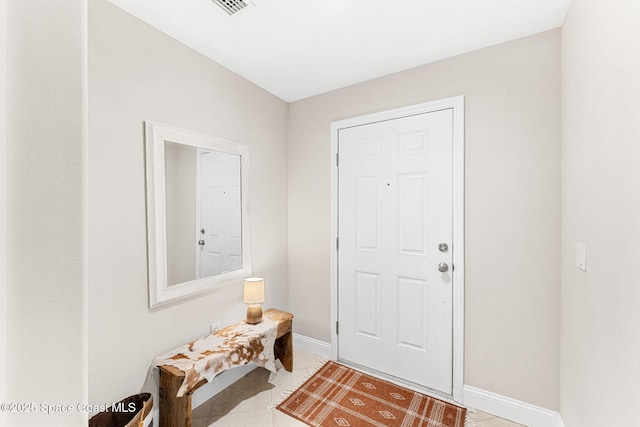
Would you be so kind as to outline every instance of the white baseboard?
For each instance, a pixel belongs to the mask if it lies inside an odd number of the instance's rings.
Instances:
[[[524,402],[470,386],[465,385],[463,389],[463,402],[465,406],[472,408],[531,427],[565,427],[558,412],[543,408]]]
[[[304,351],[322,356],[327,358],[331,358],[331,346],[329,343],[312,338],[302,335],[294,333],[293,335],[294,343],[294,348],[299,349]]]

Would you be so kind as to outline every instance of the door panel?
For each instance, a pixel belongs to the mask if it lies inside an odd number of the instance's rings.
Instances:
[[[379,327],[380,321],[379,317],[380,295],[380,275],[361,272],[356,272],[355,294],[356,311],[355,315],[356,319],[356,333],[372,338],[379,338]]]
[[[415,279],[403,277],[398,277],[397,283],[398,305],[398,321],[396,325],[398,328],[397,332],[399,345],[405,346],[414,349],[426,351],[426,343],[428,339],[426,332],[427,328],[428,293],[428,289],[424,280]]]
[[[427,208],[426,203],[427,195],[426,174],[422,173],[414,173],[412,174],[403,174],[398,176],[398,216],[397,232],[399,240],[399,253],[407,255],[419,255],[426,256],[427,225],[426,220]]]
[[[198,153],[199,157],[200,189],[200,221],[197,232],[199,243],[197,251],[198,259],[199,277],[206,277],[242,268],[242,242],[241,205],[240,156],[216,151],[200,149]]]
[[[380,177],[372,176],[356,177],[356,192],[355,196],[356,202],[356,230],[357,248],[361,251],[374,251],[379,252],[380,236],[380,190],[381,184]]]
[[[339,358],[365,366],[431,388],[450,393],[452,385],[452,286],[450,274],[439,272],[437,266],[441,261],[451,265],[451,250],[443,253],[438,250],[438,243],[452,244],[452,142],[453,114],[450,109],[339,130],[338,145],[340,162],[338,172],[339,212],[338,227],[340,242],[338,257],[338,276]]]

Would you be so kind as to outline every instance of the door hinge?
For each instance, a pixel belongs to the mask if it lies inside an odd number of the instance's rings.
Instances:
[[[339,237],[337,237],[336,240],[336,250],[339,250]]]
[[[338,168],[339,164],[339,153],[336,153],[336,165]]]
[[[340,322],[336,321],[336,334],[339,334],[339,323]]]

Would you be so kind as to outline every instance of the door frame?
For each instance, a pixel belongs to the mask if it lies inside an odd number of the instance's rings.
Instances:
[[[211,151],[210,149],[201,147],[196,147],[196,214],[195,225],[196,223],[195,238],[194,242],[198,242],[201,238],[200,228],[201,226],[201,175],[201,158],[203,151]],[[200,268],[201,270],[201,251],[200,246],[196,243],[195,246],[195,279],[201,279]]]
[[[458,402],[462,402],[464,381],[464,216],[464,96],[457,96],[448,98],[335,121],[331,122],[331,236],[332,240],[331,251],[331,358],[336,361],[339,355],[337,327],[338,317],[338,193],[338,143],[339,131],[342,129],[447,109],[453,109],[453,237],[452,241],[454,250],[453,254],[452,289],[453,316],[452,345],[452,398]]]

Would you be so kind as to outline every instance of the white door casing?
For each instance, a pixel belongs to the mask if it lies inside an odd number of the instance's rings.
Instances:
[[[332,319],[340,324],[340,332],[332,331],[332,357],[363,366],[461,399],[463,359],[463,182],[463,97],[443,100],[332,123],[332,148],[340,160],[332,175],[332,227],[340,248],[332,252]],[[450,270],[444,273],[438,270],[439,263],[446,263]],[[441,252],[439,243],[447,243],[448,249]]]

